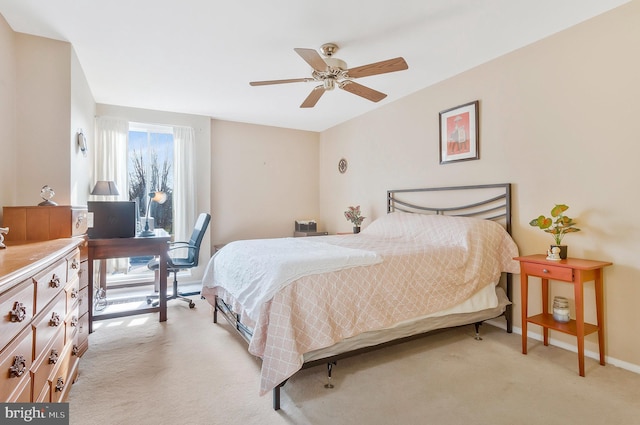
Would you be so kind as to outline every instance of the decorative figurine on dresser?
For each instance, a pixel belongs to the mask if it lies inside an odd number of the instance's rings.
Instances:
[[[4,235],[8,233],[9,229],[8,227],[0,227],[0,249],[6,248],[6,246],[4,243]]]

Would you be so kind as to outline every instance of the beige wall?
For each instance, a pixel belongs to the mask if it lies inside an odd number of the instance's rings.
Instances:
[[[16,33],[16,88],[18,95],[16,101],[16,117],[17,131],[16,135],[17,153],[20,163],[15,176],[21,185],[16,197],[16,205],[34,205],[43,200],[39,197],[41,186],[48,185],[55,189],[56,194],[54,201],[61,205],[71,204],[70,183],[71,164],[68,150],[70,129],[70,105],[71,87],[70,83],[71,47],[68,43],[20,33]]]
[[[77,130],[81,128],[93,131],[95,103],[82,69],[73,49],[69,43],[14,32],[0,15],[0,90],[0,114],[2,145],[2,157],[0,199],[1,205],[35,205],[42,201],[39,190],[46,184],[54,188],[56,195],[53,200],[62,205],[81,205],[86,203],[88,182],[88,161],[77,148],[76,139]]]
[[[640,55],[635,53],[640,43],[640,1],[634,1],[613,11],[457,76],[322,133],[320,148],[320,196],[321,216],[330,231],[346,231],[350,226],[342,214],[346,206],[360,203],[366,215],[375,218],[385,213],[386,189],[466,184],[510,182],[514,184],[514,236],[522,254],[543,253],[552,240],[550,236],[529,226],[529,220],[548,211],[556,203],[566,203],[584,231],[566,236],[570,255],[614,262],[605,272],[607,353],[616,363],[640,371],[640,334],[635,327],[639,323],[640,269],[637,254],[640,250],[640,229],[636,215],[640,208],[637,183],[640,142],[635,126],[640,113]],[[438,154],[438,111],[474,100],[480,100],[480,160],[440,165]],[[592,298],[593,284],[587,284],[586,318],[595,321]],[[341,156],[348,159],[351,168],[341,176],[336,167]],[[575,339],[553,333],[559,344],[575,345]],[[553,288],[557,293],[571,294],[569,285],[555,284]],[[588,338],[587,349],[597,353],[595,334]],[[515,287],[515,315],[520,316],[519,288]]]
[[[15,82],[16,78],[15,73],[16,53],[14,32],[0,14],[0,205],[10,205],[14,203],[17,195],[17,190],[15,176],[17,168],[17,151],[15,113],[16,91]]]
[[[70,156],[70,197],[72,205],[86,205],[92,187],[91,174],[92,163],[90,155],[84,156],[81,151],[77,142],[77,135],[80,130],[86,137],[88,149],[92,149],[94,145],[94,133],[96,104],[81,66],[74,50],[72,48],[71,53],[71,112],[68,144],[68,152]]]
[[[318,190],[318,149],[319,137],[317,133],[216,120],[212,120],[211,210],[214,217],[213,244],[222,244],[238,239],[262,238],[292,236],[296,219],[319,219]],[[319,220],[319,230],[324,224]]]

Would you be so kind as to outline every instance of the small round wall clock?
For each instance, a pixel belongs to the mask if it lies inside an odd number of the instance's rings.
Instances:
[[[343,174],[347,171],[348,165],[347,160],[344,158],[343,158],[339,160],[338,164],[338,168],[339,172]]]

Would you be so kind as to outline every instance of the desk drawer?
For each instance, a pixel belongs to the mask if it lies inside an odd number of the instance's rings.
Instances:
[[[573,270],[569,268],[551,265],[534,263],[522,263],[522,272],[531,276],[535,276],[547,279],[557,280],[571,282],[573,281]]]

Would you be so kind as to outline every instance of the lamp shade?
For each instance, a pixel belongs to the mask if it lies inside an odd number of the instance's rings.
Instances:
[[[119,195],[119,191],[117,186],[114,181],[97,181],[90,195],[95,195],[112,196]]]

